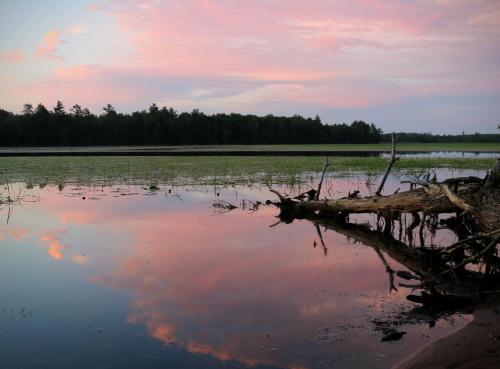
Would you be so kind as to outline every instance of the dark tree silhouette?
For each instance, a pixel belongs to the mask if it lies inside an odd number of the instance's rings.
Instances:
[[[33,104],[25,104],[23,108],[22,114],[26,115],[30,115],[34,114]]]
[[[40,103],[34,110],[32,105],[26,104],[21,114],[14,114],[0,109],[0,146],[61,146],[65,145],[78,146],[121,145],[203,145],[226,144],[302,144],[325,143],[377,143],[386,138],[382,131],[373,124],[368,124],[363,121],[356,121],[350,124],[324,124],[319,117],[307,118],[297,115],[289,117],[269,115],[265,116],[230,114],[218,114],[208,115],[195,108],[192,112],[179,113],[172,108],[162,107],[152,104],[148,110],[138,111],[128,114],[117,113],[111,103],[104,106],[102,115],[94,115],[88,109],[76,104],[66,113],[63,103],[59,100],[51,113]],[[433,140],[457,140],[457,136],[435,136],[427,134],[401,134],[401,141],[410,140],[429,142]],[[478,141],[487,136],[490,142],[499,142],[499,135],[460,135],[460,140],[464,139],[468,142]]]
[[[115,109],[111,104],[107,104],[103,109],[105,111],[106,115],[116,115],[116,113]]]
[[[53,110],[56,115],[65,115],[65,109],[63,103],[61,101],[57,101],[56,105]]]

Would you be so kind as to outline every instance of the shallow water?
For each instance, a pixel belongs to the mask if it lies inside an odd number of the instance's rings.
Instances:
[[[397,155],[405,158],[471,158],[475,159],[490,158],[495,158],[499,157],[499,152],[478,152],[466,151],[464,152],[460,151],[433,151],[429,152],[402,152]],[[389,153],[382,153],[381,156],[387,158],[392,155]]]
[[[9,189],[15,193],[21,189],[30,196],[20,205],[2,209],[3,223],[0,228],[0,353],[2,368],[247,368],[388,368],[430,340],[446,335],[462,327],[472,318],[468,315],[456,315],[439,319],[433,328],[425,319],[408,322],[402,317],[415,306],[404,298],[410,292],[403,288],[390,292],[386,269],[375,249],[348,239],[343,234],[321,230],[325,248],[313,224],[305,220],[273,226],[279,211],[272,206],[253,207],[252,203],[273,198],[267,189],[237,187],[211,190],[189,187],[162,187],[157,192],[138,186],[117,185],[99,188],[68,186],[61,191],[56,187],[25,189],[23,184],[15,184]],[[332,179],[325,188],[336,196],[364,185],[358,177]],[[398,321],[397,330],[407,332],[402,340],[381,343],[380,322]],[[235,204],[240,208],[228,212],[212,206],[219,198]],[[437,232],[435,242],[452,243],[451,235]],[[407,270],[386,255],[386,259],[394,270]],[[388,193],[400,186],[393,180],[387,186]]]

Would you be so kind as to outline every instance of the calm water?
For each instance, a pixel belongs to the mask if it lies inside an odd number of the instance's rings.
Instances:
[[[485,158],[497,158],[500,154],[497,152],[471,152],[449,151],[433,151],[431,152],[415,152],[417,153],[409,152],[404,152],[398,153],[398,157],[399,156],[406,158],[472,158],[476,159]],[[384,153],[380,156],[388,158],[392,155],[389,153]]]
[[[410,292],[403,288],[390,292],[386,270],[375,250],[332,231],[322,232],[326,248],[322,248],[316,228],[308,220],[268,227],[276,222],[277,209],[272,206],[226,212],[213,207],[214,191],[183,187],[152,192],[142,187],[118,186],[93,189],[68,186],[63,190],[51,186],[23,191],[35,196],[38,200],[3,210],[0,231],[0,360],[2,368],[270,368],[388,368],[427,342],[459,329],[472,318],[467,315],[457,315],[439,320],[432,329],[427,322],[404,324],[397,328],[408,333],[399,341],[381,343],[382,333],[374,322],[392,320],[415,306],[404,298]],[[243,200],[262,201],[272,197],[266,189],[227,188],[219,190],[220,197],[237,205]],[[361,187],[363,180],[348,178],[329,183],[329,191],[336,195]],[[451,242],[447,234],[437,234],[437,242]],[[406,269],[385,256],[394,270]],[[396,189],[396,183],[389,183],[388,191]]]

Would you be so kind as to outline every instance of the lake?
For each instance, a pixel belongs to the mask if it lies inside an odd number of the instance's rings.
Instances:
[[[105,186],[83,186],[78,184],[33,186],[15,182],[2,190],[22,196],[21,203],[2,207],[0,233],[0,352],[3,368],[290,368],[389,368],[428,342],[455,332],[473,319],[470,313],[429,316],[409,313],[417,306],[405,298],[412,291],[395,283],[396,290],[391,290],[386,265],[397,271],[408,270],[382,251],[354,240],[342,233],[320,227],[306,220],[277,224],[279,209],[263,202],[275,199],[265,186],[216,185],[171,186],[167,183],[152,187],[119,183]],[[329,196],[345,196],[351,189],[367,193],[366,178],[361,172],[327,178],[325,189]],[[426,234],[436,244],[452,244],[456,237],[445,230]],[[280,192],[298,193],[313,186],[319,173],[313,173],[311,182],[295,186],[278,185]],[[388,194],[400,187],[398,178],[392,176],[385,188]],[[406,332],[400,339],[382,341],[389,331]],[[455,170],[454,175],[484,175],[484,172]],[[358,222],[374,222],[373,216],[359,216]],[[230,211],[224,207],[225,201],[238,207]],[[439,170],[439,177],[450,175],[446,170]]]

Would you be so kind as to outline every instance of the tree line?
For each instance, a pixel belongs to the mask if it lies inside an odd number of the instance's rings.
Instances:
[[[152,104],[149,109],[128,114],[117,113],[113,106],[107,104],[100,115],[93,114],[87,109],[76,104],[68,112],[60,100],[51,111],[41,104],[35,107],[29,104],[25,105],[22,113],[16,114],[0,109],[0,146],[61,146],[168,145],[251,144],[301,144],[324,143],[377,143],[381,141],[383,132],[374,125],[359,121],[348,124],[323,124],[318,116],[314,118],[307,118],[297,115],[287,117],[270,115],[264,116],[233,114],[219,114],[207,115],[197,110],[179,113],[173,109]]]
[[[102,114],[97,115],[76,104],[67,111],[62,102],[58,101],[55,107],[49,110],[42,103],[35,106],[26,103],[21,114],[16,114],[0,109],[0,146],[83,146],[146,145],[194,145],[237,144],[301,144],[344,143],[349,144],[391,142],[390,134],[385,134],[373,124],[368,124],[363,121],[355,121],[350,124],[323,124],[318,116],[314,118],[305,118],[299,115],[289,117],[269,115],[263,116],[235,114],[218,114],[208,115],[196,109],[191,112],[179,113],[173,109],[152,104],[148,110],[137,111],[130,114],[117,113],[114,107],[109,104],[104,107]],[[423,142],[433,143],[456,142],[500,142],[500,134],[488,134],[436,135],[428,133],[404,133],[399,133],[401,142]]]

